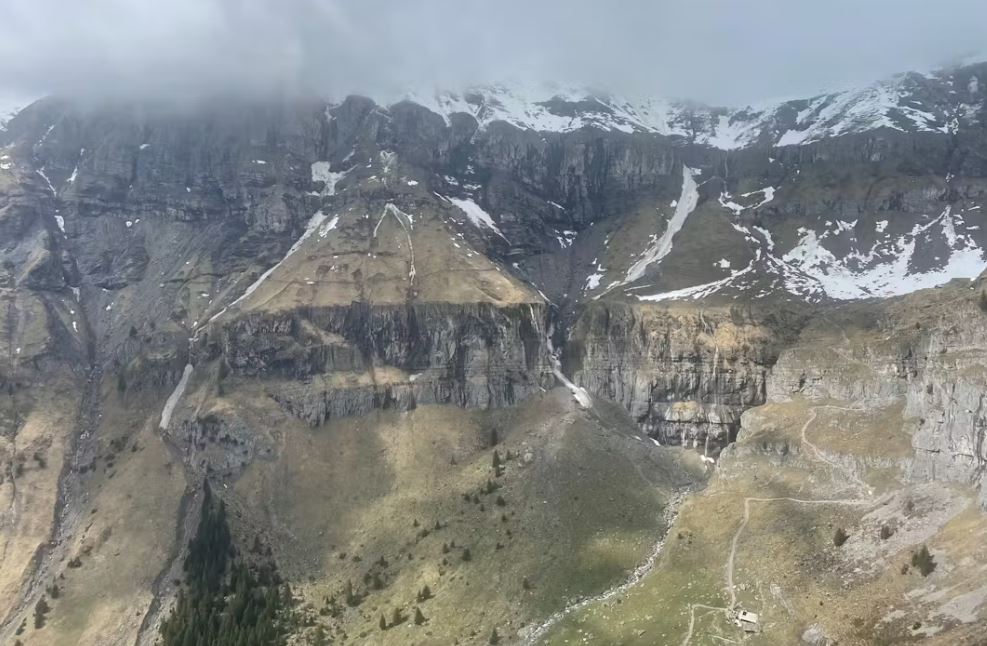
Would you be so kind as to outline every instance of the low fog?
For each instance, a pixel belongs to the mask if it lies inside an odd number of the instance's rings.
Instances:
[[[501,80],[572,81],[615,92],[686,98],[731,105],[810,94],[883,77],[898,71],[933,68],[987,48],[987,3],[982,0],[747,0],[623,0],[614,3],[597,0],[249,0],[6,0],[0,8],[0,95],[21,97],[57,93],[96,97],[140,96],[181,98],[220,93],[255,95],[314,93],[333,98],[356,92],[387,100],[412,89],[451,88]]]

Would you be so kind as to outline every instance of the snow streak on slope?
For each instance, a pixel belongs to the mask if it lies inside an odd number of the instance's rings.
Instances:
[[[181,378],[173,391],[169,396],[162,411],[159,428],[167,430],[169,426],[173,412],[180,400],[187,386],[189,380],[193,371],[193,366],[190,362],[184,368]]]
[[[880,235],[869,249],[857,250],[856,222],[827,221],[822,232],[800,228],[800,238],[796,246],[780,257],[773,254],[775,246],[769,232],[759,227],[748,228],[735,222],[733,227],[744,234],[755,255],[754,261],[745,268],[718,280],[671,291],[647,295],[635,295],[639,300],[650,301],[701,299],[715,294],[758,298],[782,291],[813,303],[825,298],[840,300],[896,296],[942,285],[954,279],[973,279],[987,269],[987,254],[970,233],[980,230],[978,225],[967,225],[960,213],[947,206],[939,216],[923,224],[917,224],[906,234],[894,236],[884,232],[888,222],[880,221],[875,229]],[[838,257],[824,245],[829,239],[840,238],[835,248],[851,248]]]
[[[731,272],[731,275],[719,280],[707,283],[671,291],[650,295],[637,296],[638,300],[654,302],[669,300],[680,300],[693,299],[697,300],[711,295],[732,284],[738,278],[748,275],[754,271],[754,262],[743,269]]]
[[[311,217],[303,233],[289,249],[283,258],[267,270],[253,283],[245,290],[243,294],[227,306],[232,307],[242,302],[250,296],[276,271],[295,253],[299,250],[302,246],[315,232],[320,230],[327,217],[325,213],[320,210]],[[334,222],[329,222],[326,233],[335,226]],[[225,308],[210,320],[211,322],[229,308]]]
[[[221,316],[231,307],[238,305],[250,296],[278,269],[283,265],[286,260],[299,250],[302,246],[314,233],[318,232],[320,238],[325,238],[329,232],[335,229],[338,222],[338,216],[331,219],[327,222],[327,215],[320,209],[310,218],[303,233],[289,249],[281,260],[268,269],[237,298],[231,303],[209,319],[210,324]],[[330,171],[330,163],[325,161],[317,161],[312,164],[311,168],[312,180],[316,182],[325,182],[321,196],[334,196],[337,183],[346,176],[349,171],[337,172]]]
[[[471,199],[465,199],[449,197],[447,199],[461,210],[473,224],[479,228],[486,228],[494,232],[506,241],[507,239],[499,229],[491,216],[480,207],[476,202]]]
[[[379,230],[385,218],[390,215],[397,221],[402,228],[405,234],[409,248],[409,269],[408,278],[412,284],[416,275],[415,258],[415,254],[411,232],[409,227],[413,227],[414,217],[398,208],[395,204],[388,202],[385,206],[384,210],[373,230],[373,237],[376,238]]]
[[[693,169],[683,166],[683,182],[681,194],[676,204],[674,213],[668,222],[664,232],[629,269],[624,280],[619,284],[625,284],[633,282],[643,276],[646,270],[651,265],[659,262],[672,251],[673,238],[681,229],[690,213],[696,208],[698,201],[698,190],[694,177],[696,173]]]

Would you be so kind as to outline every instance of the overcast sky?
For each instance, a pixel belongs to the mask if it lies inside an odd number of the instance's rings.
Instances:
[[[766,99],[808,95],[819,90],[876,79],[901,70],[933,67],[955,57],[987,50],[987,0],[411,0],[1,0],[0,5],[0,95],[36,95],[50,92],[102,94],[159,93],[181,96],[215,92],[314,91],[334,98],[353,91],[383,98],[405,88],[456,87],[471,83],[520,78],[579,82],[614,91],[693,99],[722,104],[739,104]]]

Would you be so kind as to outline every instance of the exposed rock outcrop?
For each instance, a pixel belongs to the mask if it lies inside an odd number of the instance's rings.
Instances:
[[[545,308],[538,303],[503,307],[490,304],[415,303],[406,305],[377,305],[354,303],[347,307],[314,308],[281,314],[247,315],[222,328],[221,353],[234,372],[244,375],[285,380],[285,385],[275,388],[274,397],[289,411],[316,426],[328,419],[365,413],[380,408],[407,410],[421,404],[445,403],[474,408],[501,407],[516,404],[539,388],[553,385],[545,331]]]
[[[706,452],[714,454],[736,436],[743,410],[765,402],[766,380],[771,367],[785,343],[795,334],[801,321],[797,313],[780,310],[773,316],[758,316],[746,308],[721,306],[689,307],[598,302],[587,306],[573,327],[564,357],[567,370],[571,371],[575,382],[595,394],[623,404],[646,432],[663,443],[703,445]]]
[[[841,400],[869,410],[892,405],[902,406],[901,423],[910,434],[914,456],[905,464],[909,477],[917,481],[932,480],[966,484],[981,488],[981,503],[987,510],[987,492],[982,486],[987,463],[987,411],[984,407],[987,388],[987,352],[982,341],[987,337],[987,314],[984,307],[984,278],[971,283],[920,292],[898,299],[843,306],[812,322],[790,348],[781,353],[767,380],[767,401],[783,401],[796,394],[819,400]]]

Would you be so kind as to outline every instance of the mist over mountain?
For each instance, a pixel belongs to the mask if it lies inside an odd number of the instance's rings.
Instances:
[[[174,99],[216,94],[259,95],[309,93],[340,99],[353,92],[390,100],[411,89],[451,88],[505,81],[559,81],[591,86],[614,92],[691,99],[721,105],[740,105],[768,99],[807,96],[819,91],[872,81],[903,70],[933,68],[982,49],[987,8],[977,0],[833,2],[824,5],[770,0],[747,3],[706,0],[695,2],[630,0],[615,8],[590,0],[531,2],[504,0],[465,3],[446,0],[400,3],[387,0],[178,0],[164,4],[149,1],[99,0],[82,4],[65,0],[10,0],[0,23],[0,94],[142,95]]]

